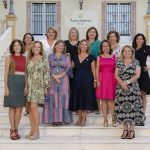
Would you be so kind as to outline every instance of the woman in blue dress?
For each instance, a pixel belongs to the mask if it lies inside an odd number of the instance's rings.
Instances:
[[[94,56],[89,54],[89,50],[88,41],[86,40],[81,40],[79,47],[78,55],[74,57],[73,61],[74,69],[74,75],[72,88],[70,102],[69,109],[72,111],[77,111],[77,113],[79,117],[77,122],[76,125],[81,127],[85,126],[86,119],[86,115],[88,110],[97,110],[97,107],[95,94],[94,87],[96,83],[95,70],[95,58]]]

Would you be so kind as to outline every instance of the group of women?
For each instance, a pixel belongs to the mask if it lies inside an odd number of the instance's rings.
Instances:
[[[150,80],[148,74],[148,68],[146,64],[147,56],[150,55],[150,47],[146,44],[146,40],[143,34],[137,34],[133,40],[133,45],[132,46],[127,45],[122,48],[119,44],[120,37],[118,32],[114,31],[110,31],[107,36],[107,40],[102,41],[98,40],[98,33],[96,27],[91,27],[87,30],[86,39],[79,40],[79,32],[75,27],[71,28],[68,35],[68,41],[57,40],[57,31],[50,27],[47,32],[46,38],[41,41],[34,41],[32,34],[26,33],[23,38],[23,42],[17,39],[13,40],[10,46],[10,56],[6,57],[5,70],[5,86],[4,107],[9,107],[10,137],[13,141],[21,138],[18,132],[18,128],[21,117],[23,107],[26,106],[26,112],[29,113],[29,117],[31,126],[30,132],[25,137],[32,140],[38,139],[40,134],[39,130],[40,120],[40,115],[38,109],[38,105],[43,105],[43,109],[41,122],[46,125],[59,126],[72,123],[73,122],[72,111],[76,112],[78,116],[76,124],[78,126],[84,127],[86,123],[86,114],[98,110],[103,113],[104,121],[103,126],[108,127],[109,125],[107,115],[110,109],[112,117],[112,126],[117,126],[117,122],[122,123],[124,128],[123,133],[121,136],[122,139],[131,139],[135,137],[134,126],[137,125],[144,125],[145,115],[147,102],[146,95],[150,93]]]

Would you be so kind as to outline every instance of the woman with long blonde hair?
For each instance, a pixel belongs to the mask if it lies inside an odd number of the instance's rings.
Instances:
[[[29,108],[29,115],[31,127],[30,133],[27,136],[26,134],[26,138],[33,140],[38,139],[40,134],[39,131],[40,117],[38,109],[38,104],[44,104],[45,96],[47,93],[47,89],[49,86],[50,76],[50,72],[47,59],[46,59],[42,43],[38,41],[35,41],[32,46],[32,48],[29,52],[28,58],[27,69],[27,100]]]

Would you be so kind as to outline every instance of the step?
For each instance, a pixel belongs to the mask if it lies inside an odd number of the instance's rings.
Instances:
[[[4,137],[1,139],[0,140],[1,150],[28,150],[26,149],[31,150],[35,149],[38,150],[44,149],[57,150],[66,150],[67,146],[69,150],[142,150],[149,150],[150,145],[150,141],[149,138],[145,137],[136,137],[135,139],[129,140],[124,140],[120,139],[119,135],[114,137],[104,136],[96,136],[92,137],[84,136],[80,136],[66,137],[62,136],[56,137],[58,136],[52,136],[40,137],[40,139],[32,141],[24,138],[16,141],[9,140],[8,137]]]
[[[87,125],[96,127],[94,126],[98,127],[102,127],[103,125],[103,119],[102,115],[88,114],[87,117],[87,122],[86,120]],[[0,113],[0,120],[1,124],[0,125],[0,129],[5,129],[6,127],[9,128],[8,126],[9,124],[8,109],[7,108],[7,112],[3,113]],[[26,128],[28,127],[30,123],[29,121],[29,117],[27,116],[23,116],[23,113],[22,116],[20,124],[20,127],[26,127]],[[144,128],[145,127],[149,127],[150,125],[150,114],[146,114],[146,119]],[[108,119],[109,128],[112,128],[112,123],[111,125],[112,121],[111,122],[112,118],[109,114]],[[76,114],[73,114],[73,125],[74,125],[78,118]],[[41,127],[45,127],[47,125],[43,124],[40,124],[43,126]],[[42,111],[41,109],[40,115],[42,115]],[[64,127],[68,127],[66,124]]]

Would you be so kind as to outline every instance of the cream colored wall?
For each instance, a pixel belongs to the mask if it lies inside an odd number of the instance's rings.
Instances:
[[[26,31],[26,1],[31,1],[31,0],[14,0],[14,10],[17,17],[17,38],[23,39],[22,38],[23,35]],[[61,0],[61,35],[62,39],[66,39],[68,35],[68,32],[69,28],[65,26],[64,18],[66,13],[71,13],[74,11],[79,10],[79,4],[78,0]],[[147,8],[147,0],[136,0],[136,32],[144,32],[144,23],[143,18],[146,12]],[[84,0],[83,9],[84,10],[96,10],[98,13],[98,19],[99,17],[98,24],[98,31],[100,36],[101,34],[101,2],[104,1],[108,1],[108,0]],[[4,3],[0,2],[0,19],[4,18],[7,13],[8,15],[8,10],[4,9],[3,4]],[[84,38],[87,28],[79,28],[80,36],[80,38]],[[133,1],[135,0],[113,0],[113,2],[128,2]],[[33,0],[32,1],[43,2],[47,0],[45,0]],[[49,0],[47,1],[50,2],[51,0]],[[110,3],[112,0],[109,0]],[[55,1],[56,0],[52,0],[53,1]],[[9,6],[8,7],[9,9]]]

